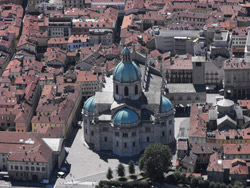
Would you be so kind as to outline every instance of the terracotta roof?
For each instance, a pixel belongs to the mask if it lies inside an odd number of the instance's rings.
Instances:
[[[224,144],[223,147],[223,151],[225,155],[234,155],[238,154],[239,155],[250,154],[250,145],[246,144]]]
[[[204,124],[200,124],[199,118],[197,118],[199,113],[201,113],[201,109],[199,108],[198,103],[197,105],[196,103],[191,105],[191,110],[190,115],[191,113],[190,121],[190,125],[189,136],[196,137],[206,137],[206,125]]]
[[[222,160],[217,152],[216,152],[211,155],[210,156],[209,164],[208,165],[207,169],[208,173],[209,171],[211,172],[215,171],[213,172],[224,172],[223,165],[223,160]]]

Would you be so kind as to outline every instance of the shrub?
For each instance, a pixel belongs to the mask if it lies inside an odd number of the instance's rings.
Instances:
[[[215,183],[214,182],[210,182],[209,187],[210,188],[215,188]]]
[[[191,180],[190,184],[191,188],[195,188],[198,187],[198,183],[199,179],[196,177],[192,177]]]
[[[109,187],[113,186],[118,187],[135,188],[133,187],[144,188],[149,188],[150,186],[148,182],[140,181],[125,182],[115,181],[100,181],[99,183],[99,187],[104,187],[105,185]]]

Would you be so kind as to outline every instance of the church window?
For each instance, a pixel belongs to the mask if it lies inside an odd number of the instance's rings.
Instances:
[[[169,134],[171,137],[172,132],[170,128]]]
[[[124,95],[127,96],[128,96],[129,92],[128,87],[125,87],[124,90]]]
[[[87,129],[85,129],[85,134],[87,134]]]
[[[133,142],[133,147],[135,147],[135,142]]]
[[[163,138],[165,136],[165,132],[163,130],[162,134]]]
[[[150,140],[149,136],[148,138],[147,136],[147,142],[151,141]]]
[[[139,94],[138,93],[138,85],[136,85],[135,88],[135,95]]]
[[[116,85],[116,94],[118,95],[119,94],[118,85]]]
[[[91,131],[91,135],[94,136],[94,131]]]
[[[132,132],[132,136],[136,136],[136,132]]]
[[[150,132],[150,127],[146,127],[145,130],[145,132]]]
[[[104,137],[104,141],[107,142],[107,137]]]
[[[128,137],[128,133],[123,133],[123,137]]]
[[[103,131],[106,132],[108,131],[108,127],[103,127]]]
[[[119,146],[119,142],[117,140],[116,144],[117,148]]]
[[[125,141],[124,146],[124,148],[127,148],[127,143]]]
[[[119,137],[119,132],[115,132],[115,136]]]

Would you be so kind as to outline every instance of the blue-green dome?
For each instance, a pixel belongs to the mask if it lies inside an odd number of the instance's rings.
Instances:
[[[95,104],[95,96],[93,96],[89,98],[85,101],[84,108],[85,111],[94,112]]]
[[[167,98],[163,96],[161,96],[161,102],[160,107],[161,109],[161,113],[164,113],[169,111],[173,109],[173,106],[170,100]]]
[[[126,108],[122,109],[115,113],[115,114],[112,119],[116,123],[125,124],[134,123],[138,121],[139,119],[138,115],[132,110],[128,109],[129,108]]]
[[[138,66],[133,62],[131,61],[130,56],[130,50],[126,47],[122,50],[123,58],[121,62],[117,65],[114,71],[114,80],[122,82],[134,82],[139,80],[140,78],[140,70]]]

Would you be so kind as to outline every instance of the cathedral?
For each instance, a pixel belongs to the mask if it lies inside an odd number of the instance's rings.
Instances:
[[[140,68],[131,60],[129,48],[125,47],[122,51],[122,60],[116,67],[113,73],[113,85],[112,89],[98,92],[93,96],[87,99],[84,105],[84,130],[84,138],[87,144],[92,148],[97,151],[103,150],[112,151],[114,154],[122,156],[130,156],[138,154],[146,148],[149,144],[156,143],[169,144],[175,141],[174,132],[174,111],[173,106],[170,100],[163,96],[161,91],[143,91]]]

